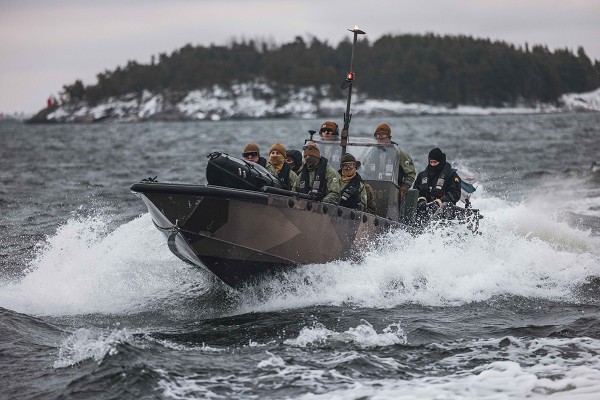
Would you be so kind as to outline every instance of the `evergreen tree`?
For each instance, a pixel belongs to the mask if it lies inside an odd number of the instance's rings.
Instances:
[[[578,48],[576,54],[566,49],[550,52],[546,46],[525,44],[525,50],[506,43],[463,36],[426,35],[384,35],[372,43],[363,38],[357,42],[355,65],[357,90],[369,97],[414,102],[436,103],[453,105],[466,104],[485,106],[496,106],[555,101],[565,92],[582,92],[592,90],[600,86],[600,64],[587,56],[583,48]],[[300,87],[329,85],[331,97],[341,97],[345,94],[338,88],[347,70],[353,44],[347,37],[334,47],[314,37],[304,38],[298,36],[291,42],[280,45],[252,40],[234,41],[227,46],[193,46],[189,44],[168,55],[162,52],[147,65],[129,61],[125,66],[97,74],[97,84],[84,86],[80,80],[63,87],[63,97],[73,101],[85,100],[93,104],[109,97],[142,93],[145,89],[153,92],[186,93],[191,90],[210,88],[214,85],[229,86],[234,83],[263,80],[279,87]]]

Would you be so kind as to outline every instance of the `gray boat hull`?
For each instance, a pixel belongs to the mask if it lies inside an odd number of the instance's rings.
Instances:
[[[340,259],[349,259],[359,254],[370,245],[375,237],[390,229],[403,226],[395,221],[359,211],[300,197],[213,186],[154,183],[137,183],[130,188],[143,200],[157,228],[166,235],[170,250],[181,259],[196,266],[207,269],[228,285],[238,287],[260,276],[299,265],[324,263]]]

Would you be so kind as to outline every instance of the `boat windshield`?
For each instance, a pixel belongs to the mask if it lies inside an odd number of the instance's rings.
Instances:
[[[371,142],[352,142],[347,144],[346,151],[354,156],[361,164],[358,172],[364,180],[390,181],[397,184],[398,180],[399,166],[399,150],[396,145],[392,144],[388,145],[381,145]],[[328,159],[334,169],[339,170],[341,158],[341,147],[339,141],[317,141],[321,154]]]

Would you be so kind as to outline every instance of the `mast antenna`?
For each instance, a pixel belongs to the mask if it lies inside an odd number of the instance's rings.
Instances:
[[[349,134],[349,128],[352,115],[350,112],[351,99],[352,95],[352,85],[355,76],[354,69],[354,57],[358,34],[359,35],[367,34],[356,26],[352,29],[348,29],[349,31],[354,33],[350,65],[350,69],[346,76],[346,79],[342,83],[341,88],[344,89],[348,88],[346,110],[344,114],[344,123],[341,135],[341,139],[342,155],[346,154],[346,150]]]

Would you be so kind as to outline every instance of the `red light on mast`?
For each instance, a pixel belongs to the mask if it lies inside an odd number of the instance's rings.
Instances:
[[[354,78],[354,74],[353,72],[350,72],[347,74],[347,78],[345,78],[349,81],[352,81]]]

